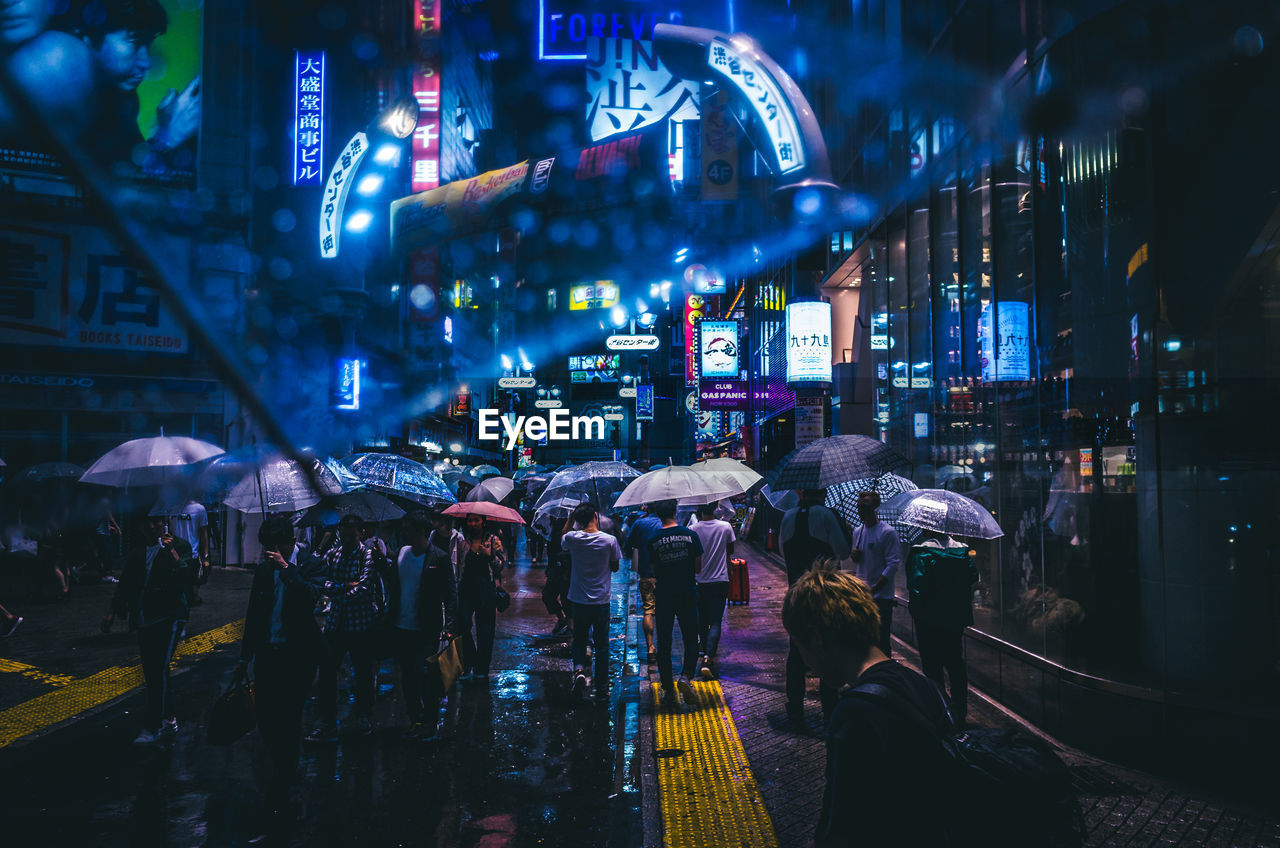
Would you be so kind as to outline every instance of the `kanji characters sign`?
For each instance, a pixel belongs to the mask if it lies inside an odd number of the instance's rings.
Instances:
[[[742,45],[718,38],[709,45],[708,66],[738,90],[750,105],[769,140],[777,173],[786,174],[805,166],[805,157],[798,121],[789,100],[785,97],[778,82],[757,58],[749,43]]]
[[[293,185],[320,185],[323,164],[325,73],[324,51],[295,51],[294,97],[295,107]]]
[[[586,71],[587,100],[586,119],[590,138],[594,142],[619,133],[630,133],[679,113],[697,118],[699,83],[678,79],[661,62],[651,42],[629,39],[589,38]]]
[[[351,139],[334,164],[325,187],[319,222],[319,236],[322,258],[335,258],[338,253],[341,227],[346,198],[349,192],[349,180],[358,168],[370,145],[365,132],[359,132]]]
[[[832,375],[831,308],[830,303],[818,301],[790,303],[786,307],[786,344],[787,382],[830,382]]]

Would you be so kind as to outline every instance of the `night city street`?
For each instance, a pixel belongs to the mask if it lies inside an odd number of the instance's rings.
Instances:
[[[1280,848],[1280,343],[1280,5],[1239,0],[0,0],[0,846],[208,846],[708,848],[1210,846]]]

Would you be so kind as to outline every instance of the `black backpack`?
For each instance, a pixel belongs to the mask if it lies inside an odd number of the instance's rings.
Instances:
[[[1086,838],[1085,822],[1073,786],[1069,770],[1050,745],[1021,729],[971,729],[955,734],[942,734],[915,704],[888,687],[869,682],[850,690],[893,705],[894,709],[939,742],[954,770],[944,781],[951,803],[948,813],[952,846],[983,846],[987,848],[1021,848],[1033,845],[1042,848],[1081,848]]]

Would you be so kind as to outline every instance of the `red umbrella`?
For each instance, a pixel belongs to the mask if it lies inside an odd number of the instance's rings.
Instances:
[[[492,521],[522,524],[526,523],[518,512],[512,508],[493,503],[481,501],[468,501],[454,504],[444,510],[444,515],[464,517],[468,515],[480,515]]]

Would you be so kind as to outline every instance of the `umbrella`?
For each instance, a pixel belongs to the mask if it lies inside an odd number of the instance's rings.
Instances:
[[[766,484],[762,489],[762,493],[771,505],[776,509],[784,512],[799,506],[799,496],[797,492],[790,490],[775,491],[770,485]]]
[[[363,453],[346,457],[342,460],[358,478],[373,489],[389,494],[400,496],[421,504],[453,503],[456,499],[443,479],[424,465],[402,456],[382,453]]]
[[[485,480],[495,477],[502,476],[502,471],[491,465],[480,465],[466,471],[461,480],[472,486],[477,486]]]
[[[907,459],[884,443],[866,436],[852,435],[839,435],[816,440],[785,458],[773,485],[774,489],[823,489],[834,484],[878,476],[895,468],[910,465]]]
[[[856,505],[858,496],[864,492],[874,492],[880,495],[882,503],[904,492],[919,490],[914,482],[895,474],[889,473],[876,477],[836,484],[828,488],[825,503],[853,526],[861,526],[862,522],[857,512]]]
[[[566,463],[554,469],[556,473],[563,471],[573,468],[576,465],[573,463]]]
[[[513,482],[520,483],[527,477],[538,475],[548,470],[543,466],[535,464],[517,470],[512,476]]]
[[[223,454],[223,449],[209,443],[186,437],[167,437],[162,435],[128,441],[109,451],[90,466],[80,478],[82,482],[118,487],[163,485],[186,472],[195,464]]]
[[[663,500],[675,499],[686,504],[707,503],[740,494],[744,491],[737,481],[715,472],[687,466],[672,466],[649,472],[631,481],[615,502],[615,507],[645,504]]]
[[[742,486],[744,491],[748,491],[764,479],[761,475],[741,461],[732,458],[722,457],[695,463],[692,467],[716,472],[737,480]]]
[[[535,505],[535,512],[545,504],[568,498],[581,502],[590,502],[601,512],[608,511],[631,480],[641,476],[637,470],[622,462],[610,461],[606,462],[587,462],[556,473],[546,486]]]
[[[31,466],[18,473],[9,480],[12,485],[19,485],[35,483],[51,480],[78,480],[86,471],[81,467],[67,462],[49,462]]]
[[[466,501],[478,501],[482,500],[494,503],[499,503],[509,496],[515,487],[515,483],[510,479],[505,477],[489,477],[467,493]]]
[[[516,510],[497,504],[481,501],[476,502],[466,502],[453,504],[443,511],[445,515],[463,517],[470,515],[480,515],[492,521],[523,524],[524,520]]]
[[[983,539],[992,539],[1004,536],[1003,531],[992,514],[977,502],[958,493],[940,489],[921,489],[901,493],[882,505],[878,513],[882,519],[890,522],[956,536]]]
[[[335,523],[342,517],[348,515],[355,515],[366,521],[375,522],[390,521],[402,518],[405,514],[405,510],[396,505],[385,495],[365,489],[354,490],[323,499],[320,504],[311,509],[303,524],[308,525],[329,525]]]
[[[292,459],[278,457],[265,463],[234,486],[222,501],[225,505],[240,512],[254,512],[271,513],[296,512],[318,504],[323,497],[341,494],[349,490],[342,480],[326,462],[310,457],[311,466],[308,470]],[[319,491],[313,486],[312,477],[319,483]]]

